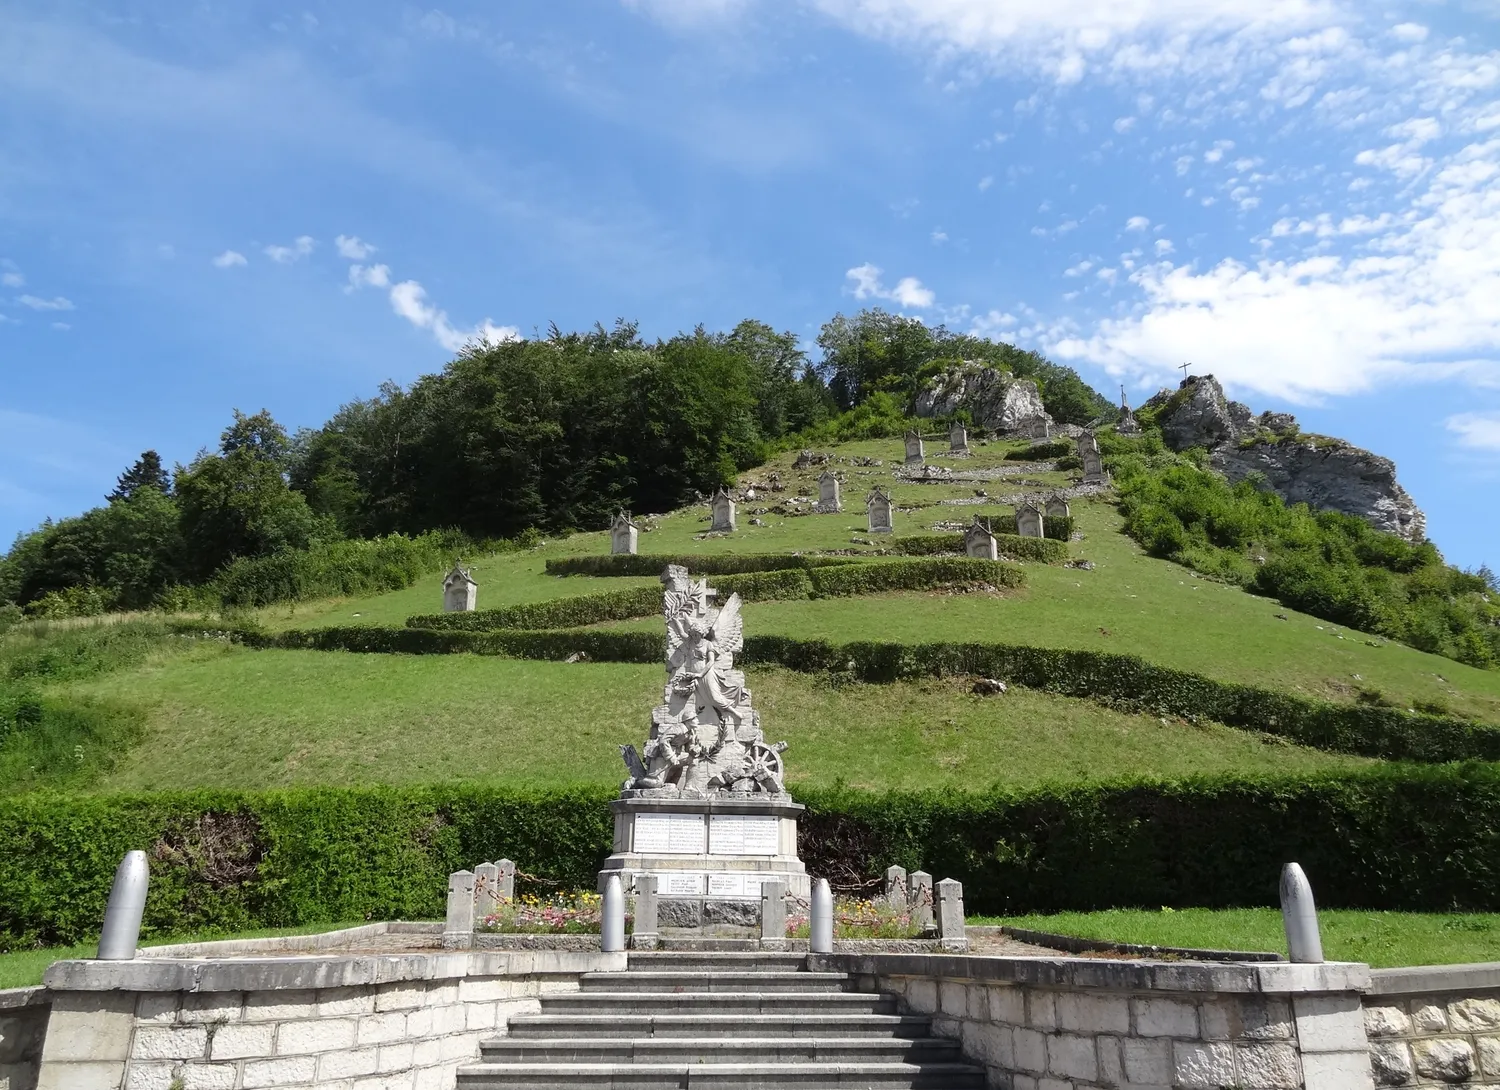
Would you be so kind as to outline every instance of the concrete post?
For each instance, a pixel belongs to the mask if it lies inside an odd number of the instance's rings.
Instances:
[[[640,950],[655,950],[659,943],[657,884],[658,880],[655,875],[637,875],[634,880],[635,896],[634,921],[630,940],[630,948]]]
[[[514,901],[515,893],[516,864],[508,859],[501,859],[496,862],[499,874],[497,890],[499,898],[506,901]]]
[[[132,960],[136,955],[149,881],[149,866],[144,850],[128,851],[118,866],[105,911],[97,957],[101,960]]]
[[[833,945],[833,900],[831,890],[826,879],[818,879],[811,892],[810,917],[810,952],[815,953],[831,953]]]
[[[933,931],[935,927],[933,889],[932,876],[927,872],[919,870],[911,873],[909,877],[908,899],[911,906],[913,923],[924,933]]]
[[[619,952],[625,950],[624,907],[624,897],[620,878],[618,874],[611,874],[607,880],[603,896],[601,931],[601,944],[603,952]]]
[[[963,951],[967,949],[967,944],[961,882],[951,879],[946,879],[937,883],[937,930],[941,948],[950,951]]]
[[[1322,963],[1324,959],[1315,904],[1310,884],[1299,864],[1290,861],[1283,868],[1280,885],[1280,897],[1290,962],[1298,963]]]
[[[885,870],[885,896],[889,905],[894,908],[904,908],[907,903],[907,883],[908,879],[906,870],[902,867],[893,865]]]
[[[499,870],[497,864],[487,862],[475,867],[475,919],[480,921],[498,912],[500,901],[498,890],[499,878]]]
[[[445,948],[466,949],[472,945],[474,926],[475,900],[475,876],[473,872],[462,870],[450,875],[447,897],[446,917],[442,941]]]
[[[760,909],[760,948],[769,951],[780,951],[787,949],[786,934],[786,885],[781,882],[763,882],[761,886]]]

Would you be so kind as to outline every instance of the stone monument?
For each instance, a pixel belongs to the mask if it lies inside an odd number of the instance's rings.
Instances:
[[[1083,484],[1105,483],[1108,479],[1104,469],[1094,432],[1086,431],[1076,439],[1078,455],[1083,467]]]
[[[1045,506],[1045,518],[1067,518],[1071,517],[1070,505],[1062,495],[1055,493],[1047,499]]]
[[[917,432],[909,430],[905,435],[905,453],[904,460],[905,464],[922,464],[924,460],[924,446],[923,441]]]
[[[889,494],[880,486],[876,485],[867,496],[866,504],[867,510],[868,533],[890,533],[894,531],[893,520],[893,503]]]
[[[815,507],[815,512],[828,514],[841,512],[842,508],[840,483],[836,475],[830,470],[826,470],[818,477],[819,491],[819,500]]]
[[[954,421],[949,430],[950,453],[968,453],[967,429],[961,421]]]
[[[998,560],[997,543],[989,524],[975,515],[972,525],[965,531],[965,552],[968,557],[992,560]]]
[[[622,510],[616,516],[611,525],[611,554],[621,554],[636,555],[638,550],[638,528],[628,513]]]
[[[1024,422],[1020,430],[1023,435],[1034,440],[1044,440],[1050,438],[1051,432],[1051,419],[1045,416],[1031,418]]]
[[[1019,536],[1040,538],[1044,536],[1044,517],[1042,509],[1036,501],[1031,499],[1026,499],[1016,507],[1016,531]]]
[[[678,565],[669,565],[662,576],[667,640],[665,701],[653,710],[651,727],[643,752],[631,744],[620,747],[629,775],[612,807],[615,819],[613,849],[598,876],[600,892],[613,874],[629,889],[638,875],[655,877],[660,924],[671,926],[753,922],[759,912],[762,884],[776,882],[804,900],[810,895],[809,879],[797,853],[797,821],[803,809],[784,789],[782,755],[786,743],[766,743],[743,672],[734,668],[734,655],[743,647],[743,622],[737,593],[717,608],[712,601],[717,593]]]
[[[469,570],[456,563],[454,567],[445,577],[443,583],[443,612],[472,611],[476,609],[477,595],[477,582],[473,579]]]
[[[1139,436],[1142,430],[1129,407],[1126,399],[1125,386],[1121,384],[1121,415],[1116,427],[1117,434],[1127,436]]]
[[[710,531],[733,532],[736,528],[736,503],[731,499],[726,490],[721,487],[713,496],[710,502],[712,515]]]

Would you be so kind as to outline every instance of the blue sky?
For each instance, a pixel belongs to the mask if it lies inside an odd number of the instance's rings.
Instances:
[[[1254,407],[1294,410],[1307,430],[1339,435],[1393,458],[1450,561],[1500,563],[1500,84],[1500,4],[1318,0],[610,0],[513,4],[0,2],[0,539],[98,503],[139,450],[155,446],[170,463],[214,443],[233,410],[268,408],[288,426],[319,425],[341,403],[437,369],[464,340],[635,318],[649,337],[756,317],[811,339],[833,313],[874,304],[1037,349],[1137,403],[1191,362]]]

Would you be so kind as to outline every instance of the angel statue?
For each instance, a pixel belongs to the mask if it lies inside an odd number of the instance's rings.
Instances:
[[[681,722],[696,734],[705,712],[713,711],[712,721],[737,728],[745,718],[741,706],[745,699],[744,683],[731,675],[734,654],[743,647],[743,624],[739,594],[732,594],[722,609],[712,610],[707,601],[714,593],[703,580],[693,584],[684,567],[669,564],[661,579],[666,587],[664,607],[667,623],[669,693],[682,700]],[[726,736],[723,731],[715,744],[722,744]]]

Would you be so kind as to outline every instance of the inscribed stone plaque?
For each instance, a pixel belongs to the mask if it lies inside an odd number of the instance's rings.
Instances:
[[[773,816],[729,815],[714,815],[711,819],[711,832],[709,854],[720,855],[777,855],[779,850],[779,819]]]
[[[699,874],[663,873],[657,875],[661,894],[666,895],[700,895],[703,891],[703,876]]]
[[[705,850],[706,829],[702,816],[664,813],[643,813],[636,815],[634,825],[634,851],[640,854],[703,854]]]

